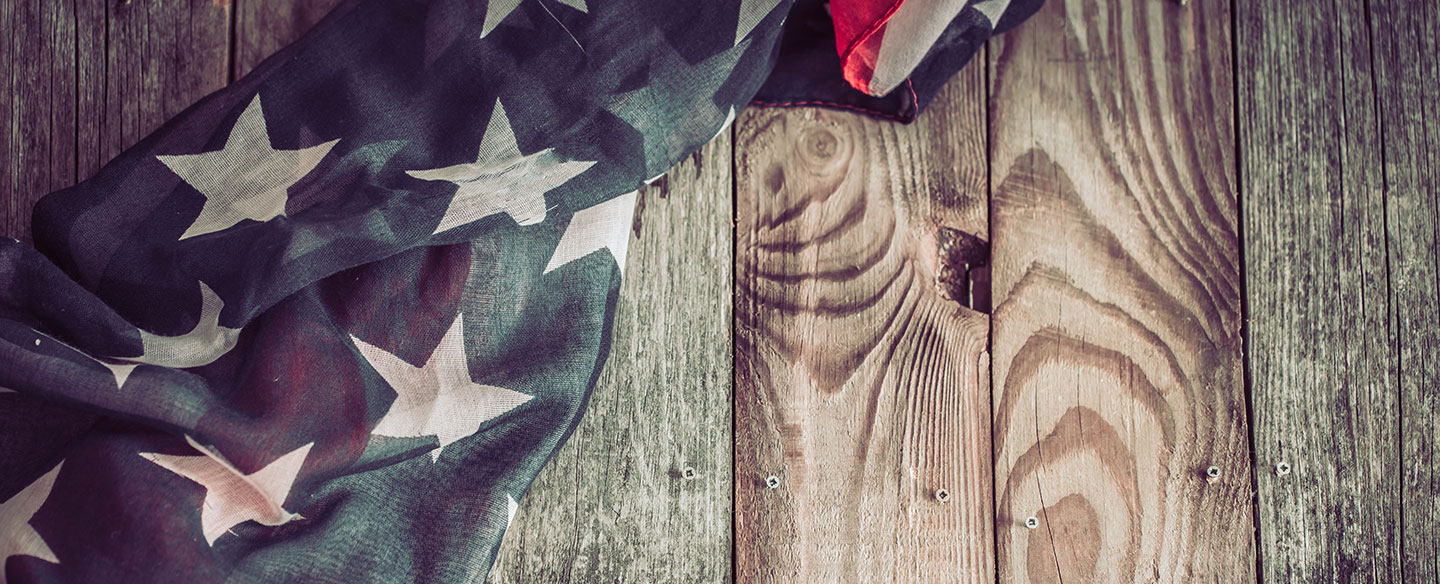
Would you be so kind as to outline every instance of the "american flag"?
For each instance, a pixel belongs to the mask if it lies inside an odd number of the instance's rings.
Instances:
[[[760,92],[776,62],[789,0],[347,0],[306,36],[227,88],[202,99],[79,185],[48,195],[34,209],[34,243],[0,242],[0,582],[457,582],[483,579],[525,489],[577,424],[608,351],[611,319],[624,267],[636,189],[715,136]],[[860,43],[867,93],[886,94],[927,56],[909,47],[890,74],[884,44],[875,52]],[[984,42],[1003,8],[989,1],[941,5],[990,18],[971,36]],[[851,35],[837,15],[835,32],[793,34],[787,42],[826,47]],[[956,50],[944,25],[920,48]],[[796,91],[790,75],[776,74],[771,98]],[[849,60],[823,74],[855,83]],[[827,102],[872,97],[849,89]],[[933,71],[935,89],[955,67]]]

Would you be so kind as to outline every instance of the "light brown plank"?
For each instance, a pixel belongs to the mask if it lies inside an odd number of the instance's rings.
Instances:
[[[1421,582],[1401,577],[1400,412],[1395,320],[1387,288],[1384,178],[1364,2],[1360,3],[1237,4],[1238,69],[1250,72],[1237,80],[1248,307],[1248,354],[1257,468],[1259,547],[1262,580],[1269,582]],[[1281,476],[1276,469],[1282,464],[1291,471]]]
[[[967,68],[915,126],[901,126],[846,112],[810,109],[749,111],[737,121],[736,394],[736,582],[993,582],[987,334],[989,317],[945,298],[966,296],[963,289],[940,285],[942,273],[963,274],[968,257],[955,251],[955,232],[986,236],[982,64]],[[776,489],[765,485],[771,475],[780,480]],[[949,501],[936,500],[943,488]]]
[[[612,350],[579,429],[541,472],[522,501],[487,581],[497,584],[543,582],[723,582],[731,575],[731,303],[731,138],[727,132],[639,194],[626,271],[615,318]],[[684,476],[686,467],[696,471],[692,479]]]
[[[1133,2],[1117,0],[1051,0],[1032,20],[992,44],[992,165],[994,415],[999,581],[1004,582],[1242,582],[1255,580],[1251,476],[1241,358],[1241,270],[1238,247],[1228,3]],[[1209,465],[1220,471],[1214,482],[1205,480]]]
[[[1433,2],[1370,0],[1368,9],[1383,150],[1387,255],[1390,297],[1395,316],[1402,473],[1401,481],[1402,579],[1407,582],[1440,582],[1440,470],[1436,457],[1440,442],[1440,54],[1440,8]]]

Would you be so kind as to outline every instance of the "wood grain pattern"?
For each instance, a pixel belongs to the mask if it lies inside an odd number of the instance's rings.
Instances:
[[[938,276],[961,258],[939,253],[941,234],[949,229],[985,236],[983,126],[975,108],[981,94],[983,69],[970,67],[934,107],[949,119],[969,121],[948,126],[945,136],[847,113],[808,109],[747,111],[737,123],[736,390],[736,580],[742,582],[850,582],[993,581],[987,336],[988,318],[941,296]],[[772,474],[780,480],[776,489],[765,484]],[[942,488],[950,494],[947,502],[935,497]]]
[[[28,239],[30,210],[36,200],[44,194],[74,183],[76,179],[76,40],[74,7],[58,3],[0,0],[0,22],[5,33],[0,42],[0,108],[0,189],[0,234]]]
[[[91,175],[103,164],[204,95],[223,86],[226,81],[230,24],[229,5],[203,0],[187,2],[110,2],[103,0],[46,1],[0,0],[0,22],[5,25],[4,43],[8,44],[0,58],[6,87],[0,105],[0,233],[28,240],[30,209],[38,198]]]
[[[237,79],[248,73],[267,57],[299,38],[337,5],[340,0],[235,0],[235,39],[230,72],[230,81]]]
[[[1252,72],[1237,79],[1248,307],[1248,356],[1257,467],[1257,501],[1261,576],[1266,582],[1413,582],[1401,575],[1400,412],[1395,319],[1387,284],[1386,192],[1364,3],[1311,3],[1283,6],[1248,2],[1237,6],[1237,42],[1250,49],[1237,54],[1240,70]],[[1282,462],[1292,470],[1283,476],[1275,471]]]
[[[1398,376],[1401,475],[1402,579],[1407,582],[1440,582],[1440,468],[1435,457],[1440,446],[1440,324],[1440,216],[1440,8],[1433,2],[1370,0],[1368,9],[1382,147],[1388,280],[1397,333],[1394,353]]]
[[[221,88],[227,83],[231,26],[231,6],[222,0],[193,0],[174,2],[138,1],[105,3],[104,28],[85,26],[86,34],[105,34],[106,58],[103,79],[105,90],[99,144],[100,162],[108,161],[202,97]]]
[[[732,241],[731,140],[728,131],[639,193],[625,276],[617,309],[611,353],[579,428],[539,475],[523,499],[487,580],[495,584],[543,582],[723,582],[731,577],[731,335]]]
[[[1251,473],[1242,375],[1241,290],[1233,152],[1229,15],[1226,3],[1127,2],[1116,0],[1052,0],[1028,23],[993,43],[992,103],[993,369],[997,561],[1001,582],[1241,582],[1254,580]],[[1206,468],[1214,465],[1221,474],[1207,482]]]

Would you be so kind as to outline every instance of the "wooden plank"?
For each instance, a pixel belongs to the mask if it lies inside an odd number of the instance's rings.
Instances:
[[[340,0],[237,0],[234,50],[230,80],[238,79],[252,70],[264,59],[297,39],[311,28],[337,4]]]
[[[98,138],[99,158],[102,162],[112,158],[157,128],[164,122],[202,97],[223,87],[228,79],[231,7],[226,0],[189,0],[176,2],[135,1],[107,3],[104,116]],[[105,0],[79,0],[99,3]],[[85,34],[100,34],[95,29]]]
[[[0,69],[5,77],[0,106],[0,170],[0,234],[28,240],[30,209],[40,196],[74,183],[76,179],[76,38],[74,6],[64,2],[31,2],[20,0],[0,0],[0,19],[6,31]]]
[[[1248,356],[1257,468],[1257,504],[1262,580],[1272,582],[1381,582],[1424,581],[1401,577],[1400,418],[1395,319],[1387,289],[1385,188],[1364,3],[1238,4],[1237,24],[1239,53],[1238,105],[1248,304]],[[1281,476],[1275,469],[1282,464],[1291,471]]]
[[[982,62],[966,69],[916,125],[902,126],[847,112],[811,109],[776,109],[745,112],[737,122],[736,391],[736,580],[740,582],[993,582],[992,504],[989,443],[988,317],[947,299],[966,295],[945,282],[986,257],[983,245],[960,254],[963,232],[982,242],[986,232]]]
[[[6,24],[8,46],[0,60],[5,72],[5,101],[0,103],[0,206],[0,233],[28,240],[30,211],[35,201],[49,192],[72,185],[205,94],[224,86],[229,48],[229,5],[199,0],[191,2],[109,2],[102,0],[69,0],[61,2],[35,2],[0,0],[0,21]]]
[[[639,194],[626,271],[615,318],[612,351],[578,430],[541,472],[523,499],[487,580],[493,583],[568,582],[722,582],[731,575],[731,313],[731,138],[727,132]],[[696,471],[692,479],[685,476],[686,467]]]
[[[994,434],[999,581],[1004,582],[1242,582],[1255,580],[1251,474],[1242,372],[1241,285],[1237,223],[1228,2],[1133,2],[1118,0],[1051,0],[1034,18],[992,44],[992,163]],[[1210,465],[1219,471],[1214,481],[1206,480]]]
[[[75,7],[75,46],[74,73],[76,81],[76,180],[82,180],[95,174],[112,156],[103,146],[106,125],[108,84],[106,80],[109,58],[108,18],[111,2],[104,0],[73,0]]]
[[[1401,447],[1401,506],[1403,582],[1440,582],[1440,470],[1436,457],[1440,441],[1440,312],[1440,206],[1440,98],[1440,10],[1434,2],[1370,0],[1368,11],[1383,150],[1385,197],[1385,218],[1390,299],[1395,313]]]

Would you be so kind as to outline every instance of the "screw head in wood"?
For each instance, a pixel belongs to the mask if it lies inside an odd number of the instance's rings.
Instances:
[[[1207,468],[1205,472],[1208,482],[1215,482],[1219,477],[1221,473],[1219,467],[1211,465]]]
[[[941,503],[948,503],[950,500],[950,493],[945,488],[940,488],[935,491],[934,495],[936,500]]]
[[[771,475],[766,478],[765,485],[770,489],[777,489],[780,485],[780,478],[774,475]]]
[[[1291,466],[1286,462],[1282,461],[1275,466],[1275,471],[1278,476],[1283,476],[1288,475],[1291,471]]]
[[[1033,516],[1028,516],[1025,521],[1025,526],[1030,529],[1036,529],[1039,525],[1039,521],[1037,517]]]
[[[681,476],[685,479],[690,480],[696,478],[698,472],[692,467],[687,466],[683,468],[681,472]]]

